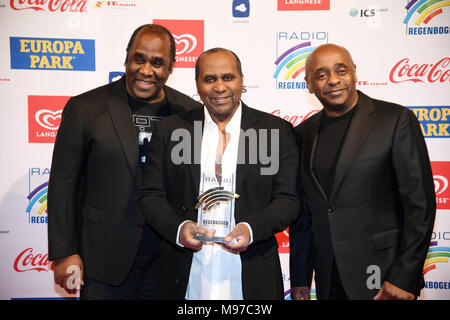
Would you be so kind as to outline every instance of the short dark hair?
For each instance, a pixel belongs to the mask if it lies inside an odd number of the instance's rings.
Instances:
[[[172,34],[168,29],[163,26],[156,24],[146,24],[142,25],[135,30],[131,36],[126,49],[127,53],[125,63],[127,63],[128,56],[128,52],[132,46],[136,37],[139,33],[143,32],[160,35],[165,35],[169,38],[170,46],[170,60],[171,64],[175,63],[176,51],[175,43],[174,38]]]
[[[232,51],[228,49],[217,47],[216,47],[203,52],[198,58],[195,65],[195,80],[197,80],[200,72],[199,67],[199,63],[203,56],[214,53],[219,52],[228,52],[232,54],[235,58],[237,66],[238,71],[241,76],[243,76],[241,62],[238,56]]]

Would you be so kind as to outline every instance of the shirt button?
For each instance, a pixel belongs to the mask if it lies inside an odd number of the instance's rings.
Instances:
[[[182,208],[181,206],[182,211],[186,212],[187,211],[187,207],[183,205]]]
[[[331,214],[335,212],[335,208],[333,207],[329,207],[328,210],[328,214]]]

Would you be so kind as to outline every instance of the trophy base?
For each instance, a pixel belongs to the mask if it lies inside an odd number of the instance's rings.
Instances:
[[[207,242],[228,243],[224,240],[226,238],[224,237],[212,237],[210,238],[198,235],[194,235],[193,238],[200,241]]]

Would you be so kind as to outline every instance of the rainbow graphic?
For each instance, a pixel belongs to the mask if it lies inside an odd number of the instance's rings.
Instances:
[[[405,7],[407,14],[403,22],[404,24],[408,24],[409,21],[414,13],[416,12],[420,15],[415,22],[416,25],[420,25],[421,23],[428,24],[429,21],[439,14],[443,13],[443,7],[450,6],[450,1],[438,0],[410,0]]]
[[[311,42],[306,42],[299,44],[292,47],[279,56],[275,62],[275,64],[277,67],[275,72],[272,78],[278,78],[281,71],[285,68],[287,71],[284,77],[285,80],[294,79],[301,73],[305,70],[305,65],[306,59],[311,53],[315,48],[311,46]]]
[[[48,182],[45,182],[33,190],[27,197],[30,202],[26,210],[30,215],[32,209],[35,205],[39,208],[37,210],[37,214],[42,215],[43,212],[47,213],[47,200]]]
[[[431,241],[430,246],[424,265],[423,273],[424,275],[428,272],[434,269],[436,269],[436,263],[445,262],[443,263],[448,263],[450,255],[450,247],[439,247],[437,241]]]

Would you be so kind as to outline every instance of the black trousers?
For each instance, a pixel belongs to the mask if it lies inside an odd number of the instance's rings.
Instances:
[[[84,277],[84,285],[81,289],[80,294],[80,300],[154,300],[156,293],[157,276],[159,261],[159,252],[158,254],[137,256],[134,264],[129,274],[124,282],[118,286],[112,286],[90,278]]]

